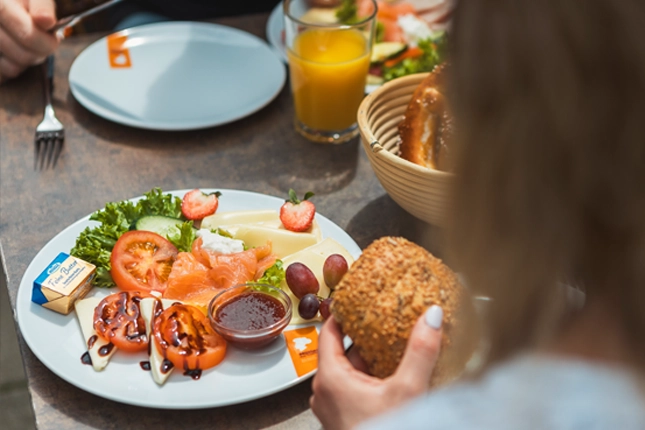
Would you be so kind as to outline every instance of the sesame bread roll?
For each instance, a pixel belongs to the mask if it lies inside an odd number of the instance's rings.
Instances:
[[[459,376],[473,351],[476,337],[474,325],[468,322],[474,318],[474,311],[466,291],[453,271],[423,248],[403,238],[395,237],[383,237],[369,245],[343,278],[335,290],[331,309],[332,313],[341,326],[344,333],[349,336],[368,366],[371,374],[380,378],[388,377],[395,371],[402,357],[413,326],[420,316],[433,304],[441,306],[444,313],[442,347],[440,357],[429,385],[436,386]]]

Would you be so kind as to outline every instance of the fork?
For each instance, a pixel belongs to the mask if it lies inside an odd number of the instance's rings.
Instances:
[[[36,129],[35,138],[35,150],[34,169],[45,169],[50,167],[54,168],[58,158],[62,150],[64,142],[64,127],[56,117],[54,111],[52,104],[53,80],[53,72],[54,58],[51,54],[42,65],[45,98],[46,104],[43,119]]]

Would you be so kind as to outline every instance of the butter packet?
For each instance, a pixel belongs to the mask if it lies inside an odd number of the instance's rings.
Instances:
[[[84,297],[89,291],[91,287],[91,281],[95,274],[95,266],[82,260],[61,252],[34,281],[32,292],[32,302],[65,315],[70,313],[76,301]]]

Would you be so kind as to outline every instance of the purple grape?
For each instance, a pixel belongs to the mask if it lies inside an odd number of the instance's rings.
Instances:
[[[286,270],[285,275],[287,284],[292,292],[298,299],[302,299],[306,294],[317,294],[319,290],[319,283],[313,272],[308,267],[301,263],[296,262],[289,265]]]
[[[342,255],[338,254],[331,254],[325,261],[323,267],[323,274],[324,280],[326,284],[330,289],[334,289],[348,270],[348,264],[346,260]]]
[[[305,319],[310,319],[314,318],[317,314],[320,306],[320,302],[318,298],[315,294],[307,294],[302,297],[298,306],[298,311],[301,317]]]

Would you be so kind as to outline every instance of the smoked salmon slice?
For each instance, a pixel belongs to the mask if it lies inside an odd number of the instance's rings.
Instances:
[[[403,31],[395,19],[384,18],[379,21],[383,24],[384,33],[383,34],[383,42],[405,42],[405,36]]]
[[[219,286],[214,283],[210,278],[208,274],[209,268],[198,261],[192,253],[184,252],[180,252],[177,256],[168,279],[167,287],[162,296],[172,300],[177,300],[188,303],[208,303],[208,297],[212,297],[219,290]]]
[[[271,244],[232,254],[221,254],[201,247],[202,241],[199,237],[194,243],[190,253],[182,252],[178,254],[168,279],[168,285],[162,296],[167,299],[176,300],[206,308],[213,297],[222,290],[238,284],[256,280],[263,275],[265,270],[273,265],[277,259],[271,252]]]
[[[377,2],[378,6],[377,15],[378,20],[391,20],[395,21],[399,18],[397,17],[408,14],[412,14],[416,15],[415,7],[411,4],[403,2],[396,4],[390,4],[383,2]]]

